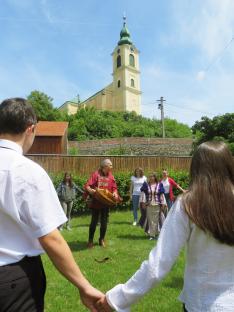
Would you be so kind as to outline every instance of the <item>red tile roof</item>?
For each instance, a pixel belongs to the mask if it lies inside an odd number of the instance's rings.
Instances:
[[[45,121],[40,121],[37,123],[36,130],[36,136],[63,136],[65,133],[68,127],[68,122],[63,122]]]

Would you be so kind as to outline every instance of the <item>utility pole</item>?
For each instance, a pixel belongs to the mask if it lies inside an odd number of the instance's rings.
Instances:
[[[167,101],[162,98],[164,97],[160,97],[160,100],[157,100],[158,103],[159,101],[158,108],[159,109],[161,110],[161,116],[162,132],[162,138],[165,138],[165,132],[164,117],[164,106],[163,102]]]

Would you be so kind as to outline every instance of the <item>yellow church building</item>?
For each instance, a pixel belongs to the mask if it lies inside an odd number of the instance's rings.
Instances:
[[[94,107],[99,110],[107,110],[115,112],[133,111],[141,115],[141,93],[140,81],[139,58],[139,51],[132,42],[129,31],[126,25],[126,18],[124,17],[123,27],[120,33],[120,39],[112,54],[113,70],[112,77],[113,75],[113,82],[88,98],[84,101],[80,103],[79,98],[69,101],[67,101],[58,109],[65,110],[70,114],[75,114],[79,108]]]

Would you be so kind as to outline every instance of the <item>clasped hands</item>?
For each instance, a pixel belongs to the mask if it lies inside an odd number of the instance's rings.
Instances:
[[[96,289],[91,286],[91,288],[86,292],[87,291],[84,292],[80,290],[80,297],[83,304],[92,312],[110,312],[114,311],[110,306],[107,301],[105,294]]]
[[[95,305],[95,308],[96,306],[98,312],[110,312],[114,311],[110,306],[107,301],[107,300],[105,295],[97,301]]]

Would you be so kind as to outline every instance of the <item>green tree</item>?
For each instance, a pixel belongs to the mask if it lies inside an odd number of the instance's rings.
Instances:
[[[86,108],[78,110],[77,114],[72,117],[69,116],[70,123],[69,134],[69,139],[76,140],[83,140],[94,139],[109,138],[132,137],[161,137],[161,124],[159,120],[146,118],[133,112],[121,112],[99,111],[94,108]],[[165,121],[166,131],[166,137],[191,137],[192,135],[189,126],[167,118]]]
[[[57,121],[66,120],[67,118],[67,114],[63,112],[61,112],[56,108],[53,107],[53,98],[52,98],[44,93],[36,90],[34,91],[33,91],[28,95],[27,100],[30,102],[34,109],[36,113],[38,120],[45,121]]]
[[[234,153],[233,147],[234,143],[234,113],[226,113],[226,114],[218,116],[216,116],[212,119],[211,119],[207,117],[202,117],[200,121],[196,121],[194,125],[192,127],[193,134],[196,136],[196,140],[194,144],[194,149],[195,147],[203,142],[213,140],[219,140],[226,142],[229,146],[232,151],[233,155]]]

